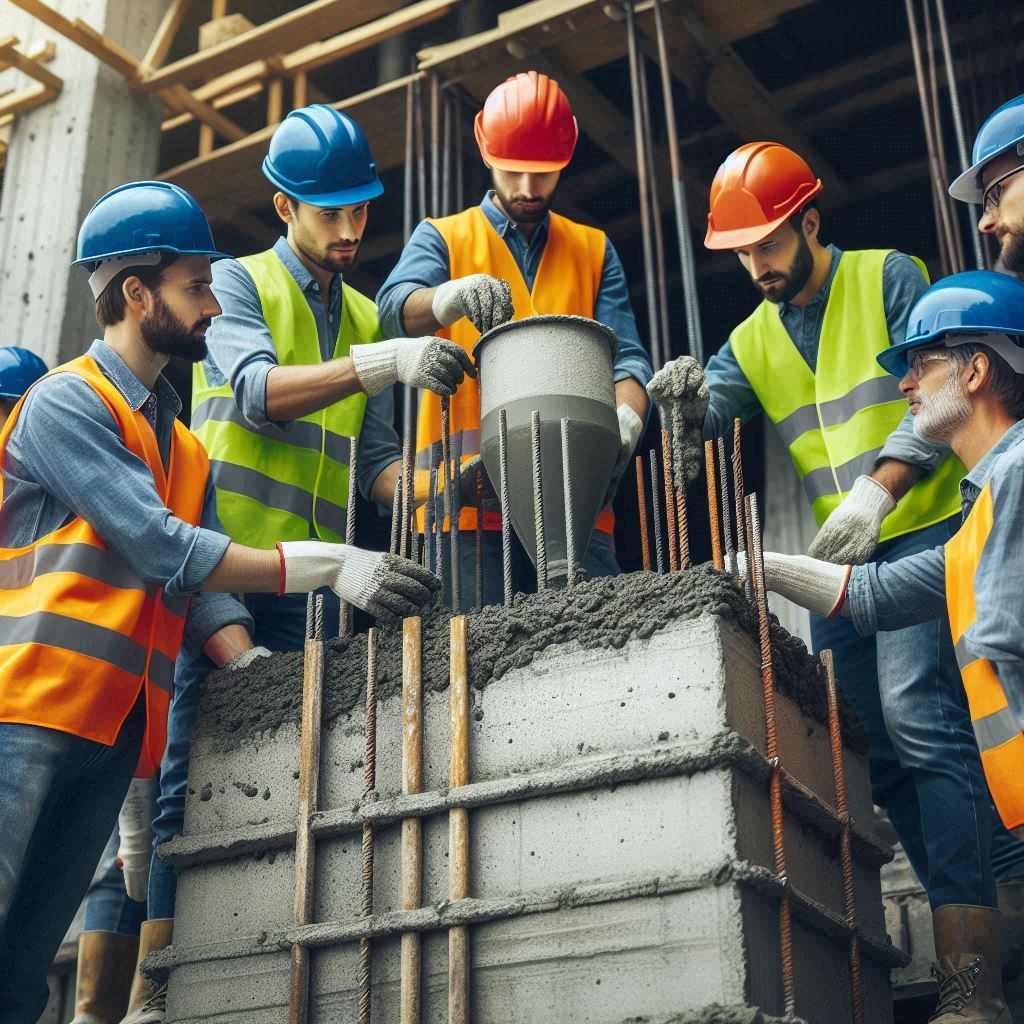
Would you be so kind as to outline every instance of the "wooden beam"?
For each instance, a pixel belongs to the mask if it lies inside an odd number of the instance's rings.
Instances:
[[[233,121],[212,108],[209,104],[202,103],[183,85],[174,85],[160,92],[162,97],[173,102],[191,114],[205,126],[231,142],[236,142],[247,137],[248,133]]]
[[[11,34],[0,39],[0,71],[12,68],[17,70],[33,79],[41,85],[52,95],[56,95],[63,89],[63,80],[27,55],[17,49],[18,38]]]
[[[172,45],[175,37],[191,6],[191,0],[172,0],[140,64],[140,71],[144,74],[153,72],[163,64]]]
[[[262,93],[264,88],[263,82],[256,82],[214,99],[209,106],[218,111],[249,99]],[[194,116],[187,112],[167,118],[162,122],[161,131],[166,132],[194,122]]]
[[[144,91],[156,91],[171,85],[195,82],[205,77],[215,76],[254,60],[295,49],[378,17],[399,7],[402,0],[359,0],[358,4],[347,0],[315,0],[240,35],[139,77],[134,86]]]

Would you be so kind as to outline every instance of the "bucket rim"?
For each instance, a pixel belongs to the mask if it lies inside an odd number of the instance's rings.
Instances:
[[[494,338],[516,327],[543,321],[548,323],[559,322],[570,324],[583,325],[596,330],[605,337],[609,344],[611,358],[614,363],[619,351],[619,340],[615,332],[605,324],[590,318],[567,314],[540,314],[534,316],[508,321],[489,330],[478,339],[471,352],[474,362],[478,364],[482,346]]]

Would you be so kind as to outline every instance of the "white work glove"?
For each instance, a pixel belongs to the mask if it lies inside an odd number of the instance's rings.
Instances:
[[[156,778],[134,778],[130,785],[119,815],[119,838],[118,861],[122,867],[127,894],[133,900],[140,902],[146,901],[152,854],[153,833],[152,829],[158,785]]]
[[[674,485],[680,489],[703,473],[705,464],[703,434],[704,417],[709,403],[710,394],[703,369],[693,357],[684,356],[668,362],[653,376],[647,387],[647,392],[659,409],[663,424],[670,429],[674,444],[681,448],[683,466],[674,465]]]
[[[764,552],[765,588],[814,613],[827,618],[839,611],[843,607],[852,566],[836,564],[802,555],[793,556],[772,552]],[[742,584],[748,573],[747,552],[738,552],[736,569],[737,581]]]
[[[371,397],[397,382],[429,390],[443,397],[452,396],[467,374],[473,378],[477,375],[471,358],[462,347],[446,339],[430,336],[419,338],[401,338],[370,344],[353,346],[350,351],[356,373],[365,392]]]
[[[412,616],[429,602],[440,586],[437,577],[427,569],[407,559],[389,553],[366,551],[354,546],[313,541],[280,542],[285,572],[284,593],[308,592],[329,585],[340,598],[378,618]]]
[[[432,301],[432,314],[442,327],[448,327],[466,315],[481,334],[512,319],[514,314],[510,287],[507,281],[484,274],[473,274],[437,285]]]
[[[862,475],[858,477],[849,493],[827,519],[808,549],[808,556],[841,564],[864,564],[878,546],[883,519],[896,508],[896,502],[885,487],[870,477]]]
[[[271,656],[272,652],[267,648],[260,646],[255,646],[233,656],[221,666],[222,670],[229,671],[234,671],[244,669],[257,659]]]
[[[613,470],[604,502],[606,504],[613,500],[622,478],[628,467],[634,451],[643,433],[644,421],[629,404],[624,403],[616,407],[620,437],[620,448]]]

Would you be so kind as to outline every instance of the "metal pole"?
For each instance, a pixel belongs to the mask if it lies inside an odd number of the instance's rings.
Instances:
[[[403,619],[403,675],[401,700],[402,720],[402,796],[418,794],[422,791],[423,777],[422,762],[423,716],[422,693],[422,622],[419,616]],[[421,1017],[421,938],[419,932],[405,932],[400,937],[400,1024],[419,1024]],[[422,900],[422,820],[417,817],[403,820],[401,830],[401,903],[403,911],[420,908]]]
[[[541,461],[541,428],[539,411],[533,410],[531,414],[531,442],[533,494],[535,521],[536,568],[538,592],[547,588],[547,566],[544,527],[542,466]]]
[[[399,554],[399,533],[401,522],[401,503],[402,479],[400,478],[396,480],[393,500],[390,541],[389,548],[390,553],[395,554]]]
[[[437,467],[433,466],[430,470],[427,501],[424,508],[425,539],[426,555],[426,565],[437,574],[439,570],[439,564],[434,561],[434,534],[436,525],[435,520],[435,510],[437,495],[437,484],[438,474]]]
[[[478,466],[476,471],[475,490],[476,517],[475,540],[476,570],[476,610],[480,611],[483,606],[483,590],[484,586],[483,571],[483,554],[482,550],[483,538],[483,466]]]
[[[669,569],[674,572],[680,569],[676,509],[674,498],[673,471],[669,433],[667,429],[662,426],[661,433],[662,459],[663,465],[665,502],[669,552]]]
[[[735,550],[732,538],[731,509],[729,498],[727,465],[723,438],[718,436],[717,443],[719,478],[721,490],[721,502],[726,561],[726,567],[730,574],[735,570]]]
[[[641,547],[644,572],[652,571],[647,518],[647,507],[642,456],[638,455],[635,458],[635,465],[641,537]]]
[[[426,169],[426,163],[424,139],[424,121],[423,84],[422,79],[417,79],[414,83],[414,94],[416,102],[415,122],[414,126],[416,141],[418,216],[420,218],[427,216]]]
[[[452,488],[450,504],[451,514],[450,538],[453,609],[457,614],[462,611],[462,605],[460,528],[461,504],[460,498],[461,488],[461,467],[463,438],[461,430],[456,436],[452,475]]]
[[[430,89],[430,215],[436,217],[441,215],[440,204],[440,147],[439,143],[440,125],[440,113],[439,109],[440,99],[439,79],[437,73],[431,73],[429,77]]]
[[[569,431],[569,418],[564,416],[561,420],[561,446],[566,544],[567,578],[567,586],[574,586],[576,582],[576,558],[574,528],[574,517],[570,454]]]
[[[450,576],[455,564],[452,549],[453,529],[452,514],[453,510],[451,488],[451,445],[450,422],[450,399],[447,395],[440,399],[442,476],[441,480],[443,484],[443,515],[440,528],[444,531],[446,519],[449,533]],[[459,611],[458,606],[454,604],[454,594],[450,592],[449,597],[453,611]]]
[[[450,704],[451,754],[449,786],[452,790],[469,783],[469,681],[467,643],[467,618],[463,615],[456,615],[450,621]],[[449,1024],[470,1024],[470,966],[468,925],[449,928]],[[469,850],[469,826],[468,809],[452,808],[449,813],[449,897],[452,902],[468,898]]]
[[[511,559],[511,540],[510,505],[508,485],[507,440],[507,427],[506,412],[503,407],[499,412],[499,480],[502,542],[502,554],[504,601],[505,606],[511,606],[513,602]]]
[[[407,431],[403,447],[402,472],[402,498],[401,507],[400,540],[398,554],[402,557],[407,557],[408,551],[409,517],[413,503],[410,482],[412,478],[412,441]]]
[[[350,546],[354,546],[356,538],[356,511],[357,497],[356,488],[358,468],[358,439],[354,436],[350,441],[349,462],[348,469],[349,475],[347,497],[345,543]],[[351,609],[347,601],[340,602],[338,636],[345,636],[350,635],[352,627],[352,620]]]
[[[703,367],[704,358],[698,294],[696,285],[692,239],[690,232],[684,180],[682,175],[677,125],[672,90],[670,69],[660,0],[654,0],[653,6],[658,54],[658,58],[666,120],[667,138],[672,179],[674,207],[688,338],[688,350]]]
[[[746,519],[744,501],[744,482],[742,460],[741,433],[741,418],[734,418],[732,465],[733,469],[733,483],[736,518],[737,549],[739,553],[744,553],[747,549],[748,526]],[[744,582],[744,589],[747,597],[752,599],[752,591],[750,583],[749,572]]]
[[[451,212],[451,180],[452,111],[452,99],[449,93],[445,92],[443,102],[442,147],[441,184],[441,194],[440,215],[447,216]]]
[[[465,205],[463,139],[462,120],[462,104],[457,94],[453,98],[453,120],[455,148],[455,206],[457,211],[463,209]]]
[[[415,83],[411,82],[406,86],[405,164],[405,169],[403,195],[403,233],[404,241],[408,243],[413,227],[413,201],[415,177],[415,146],[414,123],[415,97]]]
[[[644,263],[648,320],[649,343],[654,366],[659,369],[663,361],[658,326],[659,320],[655,276],[656,272],[652,241],[651,212],[649,208],[649,198],[647,159],[644,142],[639,76],[640,72],[634,8],[631,0],[627,0],[625,7],[632,102]]]
[[[377,627],[371,627],[367,634],[367,684],[365,718],[366,741],[365,746],[363,800],[368,800],[375,790],[376,772],[376,718],[377,712],[376,691]],[[373,826],[364,820],[362,835],[362,891],[361,912],[365,919],[373,914],[373,867],[374,853]],[[370,1024],[371,1014],[371,963],[372,941],[364,936],[360,941],[358,1016],[359,1024]]]
[[[705,461],[709,516],[713,566],[720,571],[724,569],[719,523],[718,492],[715,466],[713,442],[708,439],[705,443]]]
[[[666,570],[665,559],[662,535],[660,495],[656,448],[649,451],[649,470],[651,482],[651,499],[657,572],[663,574]]]

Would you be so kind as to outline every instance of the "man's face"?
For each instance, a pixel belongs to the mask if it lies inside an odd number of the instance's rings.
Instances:
[[[908,354],[909,370],[902,379],[899,386],[915,418],[913,428],[916,435],[927,441],[948,444],[956,432],[971,416],[972,407],[962,385],[956,363],[950,359],[948,349],[924,349]]]
[[[180,258],[164,271],[162,281],[156,289],[144,289],[148,298],[139,326],[143,340],[152,351],[171,356],[177,356],[192,362],[201,361],[207,354],[205,335],[213,318],[221,314],[221,308],[211,289],[212,278],[209,258],[188,255]]]
[[[285,205],[291,217],[286,218],[291,226],[291,240],[303,255],[317,267],[331,273],[345,273],[353,271],[358,263],[358,251],[367,222],[368,202],[342,207],[322,208],[299,202]]]
[[[813,270],[814,262],[813,255],[803,230],[795,230],[788,221],[755,245],[734,250],[759,293],[768,301],[777,304],[790,301],[797,296],[807,283]]]
[[[985,204],[978,226],[979,231],[993,234],[1000,247],[1002,261],[1008,270],[1018,274],[1024,272],[1024,170],[1011,174],[1013,170],[1024,163],[1024,158],[1011,151],[992,160],[982,171],[983,187],[986,191]]]
[[[559,182],[561,170],[539,173],[506,171],[496,168],[491,168],[493,186],[503,210],[512,221],[518,224],[535,224],[541,222],[548,213]]]

